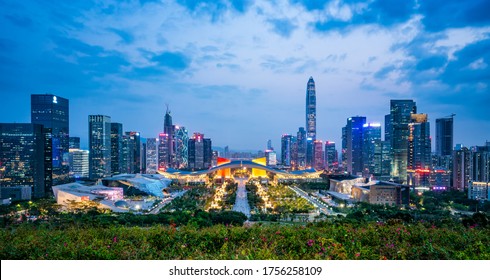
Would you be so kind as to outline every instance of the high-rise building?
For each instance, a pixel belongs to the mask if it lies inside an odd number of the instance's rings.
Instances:
[[[273,150],[272,143],[273,142],[269,139],[267,142],[267,150]]]
[[[273,166],[273,167],[277,165],[277,159],[276,152],[273,150],[266,150],[265,153],[266,161],[266,165],[269,166]]]
[[[175,168],[182,169],[187,168],[188,166],[188,144],[189,138],[187,129],[185,127],[175,126]]]
[[[330,141],[326,141],[325,144],[325,166],[328,170],[332,171],[338,169],[338,154],[336,148],[335,142]]]
[[[469,149],[465,147],[457,147],[453,152],[453,167],[452,171],[453,177],[453,183],[452,188],[459,191],[467,191],[468,185],[470,178],[470,162],[471,154]]]
[[[391,174],[394,181],[400,183],[405,183],[407,179],[408,142],[409,136],[410,134],[409,123],[411,123],[411,115],[417,113],[416,104],[413,100],[390,100],[390,121],[391,133],[390,131],[392,158],[392,170]]]
[[[391,178],[391,166],[392,160],[391,143],[388,141],[382,141],[381,144],[381,173],[379,179],[383,181],[389,181]]]
[[[362,151],[363,171],[364,175],[373,175],[377,177],[381,175],[382,159],[381,132],[381,124],[377,123],[368,123],[363,125],[363,140]]]
[[[297,163],[298,169],[304,169],[306,166],[306,131],[303,127],[299,127],[297,134],[296,140],[297,146]]]
[[[346,147],[347,172],[355,175],[362,173],[363,169],[362,155],[363,141],[363,126],[366,122],[366,117],[358,116],[347,118],[347,123],[345,127]]]
[[[345,172],[347,172],[347,127],[342,127],[342,133],[341,140],[342,138],[341,149],[341,158],[342,170]]]
[[[198,133],[194,133],[193,137],[188,141],[188,152],[189,168],[193,170],[207,169],[207,168],[211,167],[212,161],[212,149],[211,147],[212,143],[210,138],[204,138],[204,134]]]
[[[138,132],[131,131],[129,132],[125,132],[125,134],[128,140],[128,152],[130,153],[129,158],[129,164],[133,166],[130,169],[131,173],[136,174],[141,173],[141,167],[142,169],[141,160],[142,160],[141,155],[141,140],[140,133]]]
[[[386,141],[389,143],[391,143],[391,135],[392,131],[391,118],[391,114],[387,114],[389,115],[385,115],[385,123],[384,130],[385,128],[384,135],[384,141]]]
[[[51,94],[31,94],[31,123],[36,124],[40,124],[50,131],[51,135],[46,138],[51,138],[51,146],[52,158],[51,162],[52,176],[52,184],[56,185],[70,182],[69,181],[69,100],[59,96]]]
[[[430,169],[431,165],[431,146],[430,129],[430,125],[427,114],[411,114],[411,123],[409,123],[408,153],[407,164],[407,170],[426,169]]]
[[[294,169],[299,169],[298,158],[298,144],[297,137],[295,136],[291,136],[291,167]]]
[[[324,159],[323,142],[320,140],[315,140],[314,143],[314,155],[313,168],[317,170],[322,170],[325,168],[324,163]]]
[[[312,77],[310,77],[307,83],[306,94],[306,165],[312,166],[314,154],[313,153],[313,146],[316,139],[316,94],[315,83]]]
[[[158,170],[158,139],[156,138],[147,138],[146,145],[146,173],[149,174],[156,174]]]
[[[288,134],[284,134],[281,138],[281,164],[288,167],[291,166],[292,152],[292,136]]]
[[[169,153],[168,145],[169,143],[168,138],[169,138],[168,134],[164,133],[160,133],[159,135],[158,146],[158,169],[161,170],[166,170],[169,166],[169,160],[168,151]]]
[[[486,146],[477,146],[471,148],[470,161],[470,180],[477,182],[490,182],[490,142],[486,142]]]
[[[174,167],[175,163],[175,126],[173,125],[172,120],[171,112],[167,105],[167,109],[164,118],[164,133],[168,135],[168,142],[167,146],[168,152],[168,162],[169,166]]]
[[[453,144],[453,117],[442,118],[436,119],[436,153],[439,157],[448,156],[452,156]]]
[[[111,123],[111,173],[115,175],[118,174],[125,173],[125,169],[123,163],[124,159],[123,158],[123,127],[121,123]]]
[[[141,138],[140,158],[141,166],[140,171],[141,169],[141,173],[145,174],[147,166],[146,167],[147,160],[147,156],[146,152],[147,148],[146,140],[144,137],[142,140]]]
[[[111,119],[109,116],[99,115],[89,115],[89,177],[93,180],[102,178],[111,175]]]
[[[45,196],[46,192],[45,178],[44,174],[45,170],[45,136],[42,125],[38,124],[22,123],[0,123],[0,186],[3,194],[6,188],[25,186],[30,187],[30,194],[35,198],[40,198]]]
[[[88,179],[89,177],[89,151],[85,150],[77,149],[70,149],[70,175],[72,178],[79,179]]]
[[[69,137],[69,149],[80,149],[80,137]]]

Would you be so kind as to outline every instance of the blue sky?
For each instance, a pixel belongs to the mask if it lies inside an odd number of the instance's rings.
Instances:
[[[114,122],[121,122],[126,131],[140,131],[144,137],[156,137],[162,128],[166,102],[170,105],[174,122],[187,127],[190,133],[200,132],[211,138],[215,147],[228,145],[233,149],[264,149],[269,138],[279,150],[280,136],[285,133],[295,134],[300,126],[305,126],[305,91],[308,78],[314,76],[317,92],[317,138],[340,143],[341,129],[348,117],[358,115],[366,116],[369,122],[382,122],[389,112],[389,99],[415,99],[419,112],[429,114],[434,139],[435,119],[455,113],[455,143],[481,146],[490,135],[490,0],[365,1],[279,0],[275,1],[183,0],[157,1],[146,0],[110,1],[30,1],[0,0],[0,93],[2,97],[0,122],[30,122],[30,93],[52,93],[70,99],[70,135],[82,137],[82,146],[87,144],[88,114],[103,114],[111,116]]]

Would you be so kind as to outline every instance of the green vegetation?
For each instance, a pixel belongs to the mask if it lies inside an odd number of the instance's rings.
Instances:
[[[429,223],[406,224],[401,222],[381,223],[370,222],[359,225],[334,220],[301,226],[262,225],[258,224],[250,227],[237,227],[220,225],[202,228],[195,225],[180,227],[172,226],[132,227],[117,226],[80,228],[75,226],[55,227],[45,224],[38,225],[25,223],[19,226],[0,229],[0,259],[7,259],[485,259],[490,259],[490,229],[486,228],[469,229],[461,226],[439,228]]]
[[[315,209],[307,200],[298,196],[295,192],[290,189],[285,185],[281,184],[273,185],[272,184],[268,186],[268,194],[272,203],[274,212],[279,213],[307,213]]]

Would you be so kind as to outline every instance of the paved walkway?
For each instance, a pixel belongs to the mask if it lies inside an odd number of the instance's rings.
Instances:
[[[246,179],[243,179],[237,178],[236,181],[238,185],[236,196],[236,200],[232,210],[237,212],[241,212],[245,214],[248,218],[251,216],[250,212],[250,208],[248,203],[247,194],[245,186]]]

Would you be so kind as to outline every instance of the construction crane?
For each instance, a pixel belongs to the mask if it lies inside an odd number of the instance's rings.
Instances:
[[[451,115],[443,117],[446,118],[455,118],[453,117],[457,115],[453,113]]]

